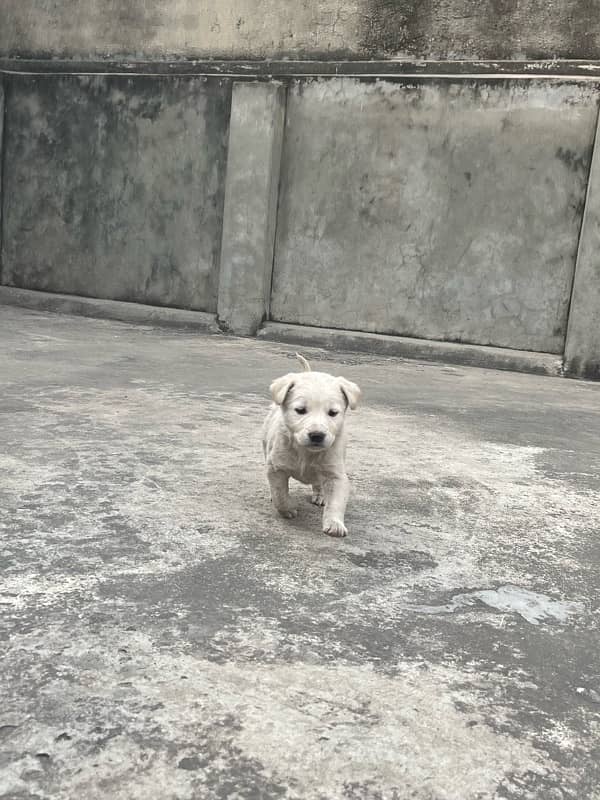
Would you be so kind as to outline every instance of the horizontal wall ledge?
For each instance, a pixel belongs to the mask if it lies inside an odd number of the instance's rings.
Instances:
[[[34,74],[39,75],[73,74],[182,75],[209,75],[242,78],[329,77],[384,77],[389,78],[448,77],[529,78],[541,79],[572,78],[578,80],[600,80],[600,61],[566,60],[526,61],[459,61],[355,60],[342,61],[248,60],[241,61],[213,60],[204,61],[190,60],[139,61],[129,60],[101,61],[46,59],[0,58],[0,73]]]
[[[491,369],[516,371],[549,376],[559,376],[563,374],[561,357],[555,355],[484,346],[425,340],[344,330],[268,322],[257,332],[260,339],[291,344],[320,347],[326,349],[365,352],[372,354],[426,361],[447,363]]]
[[[192,329],[209,333],[220,333],[215,315],[209,313],[175,308],[153,306],[129,302],[82,297],[71,295],[50,293],[4,286],[0,286],[0,305],[10,305],[37,311],[62,313],[146,325]]]

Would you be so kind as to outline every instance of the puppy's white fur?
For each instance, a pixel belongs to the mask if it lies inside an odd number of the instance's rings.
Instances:
[[[291,503],[288,484],[290,476],[305,484],[312,484],[312,503],[323,507],[323,532],[333,536],[345,536],[348,532],[343,520],[349,493],[349,483],[345,467],[346,438],[344,431],[344,420],[347,409],[355,409],[360,396],[360,387],[344,378],[312,371],[306,359],[297,354],[305,369],[303,373],[290,373],[274,381],[270,388],[273,402],[263,427],[263,445],[272,500],[278,512],[287,519],[297,516],[297,510]]]

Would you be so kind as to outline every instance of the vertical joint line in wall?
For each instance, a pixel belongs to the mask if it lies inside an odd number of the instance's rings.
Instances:
[[[280,160],[275,207],[275,221],[273,233],[273,247],[269,285],[265,313],[266,321],[270,321],[271,315],[271,302],[273,287],[277,242],[277,235],[278,231],[283,169],[288,107],[289,84],[284,83],[284,102],[280,152],[279,157]]]
[[[5,183],[6,138],[7,132],[7,122],[8,116],[7,112],[8,104],[8,82],[4,74],[0,73],[0,88],[2,91],[3,105],[1,111],[2,115],[0,121],[0,285],[2,285],[3,265],[3,253],[4,211],[5,195],[4,191]]]
[[[585,224],[588,205],[592,182],[592,174],[594,170],[596,158],[596,147],[600,145],[600,141],[598,135],[598,128],[600,125],[600,100],[598,100],[591,150],[591,154],[584,196],[584,203],[578,232],[575,262],[570,285],[569,296],[567,307],[566,328],[563,349],[563,369],[565,359],[568,336],[575,285],[577,269],[579,263],[582,244],[583,232]]]
[[[223,169],[222,182],[223,189],[222,194],[222,199],[220,211],[221,217],[221,234],[218,240],[215,262],[216,263],[215,294],[216,318],[219,326],[219,304],[221,273],[221,268],[223,245],[223,237],[225,233],[224,220],[225,222],[225,210],[227,199],[227,178],[229,166],[229,161],[233,100],[233,81],[228,81],[228,101],[227,124],[227,130],[225,146],[225,156]]]

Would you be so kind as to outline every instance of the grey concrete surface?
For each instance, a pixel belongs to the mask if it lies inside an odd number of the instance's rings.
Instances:
[[[303,487],[293,488],[302,512],[292,524],[273,516],[261,468],[260,431],[270,379],[297,366],[291,347],[257,341],[199,335],[3,308],[0,315],[1,633],[0,796],[9,799],[239,798],[477,800],[598,800],[600,793],[599,557],[600,420],[598,384],[305,350],[315,366],[356,380],[364,390],[364,406],[350,417],[349,467],[354,489],[348,515],[350,538],[336,541],[320,535],[317,512]]]
[[[438,58],[573,58],[596,59],[600,57],[600,24],[594,0],[556,0],[552,4],[531,0],[516,2],[483,2],[475,7],[472,0],[305,0],[296,4],[280,0],[207,0],[201,4],[190,0],[61,0],[3,0],[0,33],[0,53],[23,56],[138,57],[163,58],[174,55],[187,57],[264,58],[404,56]]]
[[[104,76],[27,77],[15,75],[8,80],[5,149],[2,282],[20,287],[216,312],[230,92],[229,82],[219,79]]]
[[[300,325],[266,322],[258,332],[259,339],[283,342],[305,346],[314,346],[332,350],[343,350],[351,352],[365,352],[370,354],[487,368],[524,372],[552,376],[563,375],[563,359],[556,355],[498,348],[427,340]],[[2,299],[2,291],[0,287],[0,303]]]
[[[438,82],[408,86],[385,81],[366,83],[351,78],[293,83],[289,90],[271,307],[273,321],[385,333],[554,353],[563,352],[570,294],[597,113],[597,96],[593,87],[571,84]]]
[[[589,178],[572,293],[565,351],[565,366],[569,373],[583,377],[600,379],[600,150],[600,137],[596,131],[596,140]]]
[[[218,314],[220,323],[229,330],[240,335],[254,335],[268,313],[270,296],[285,112],[285,87],[275,82],[249,82],[233,84],[221,253],[219,277]]]

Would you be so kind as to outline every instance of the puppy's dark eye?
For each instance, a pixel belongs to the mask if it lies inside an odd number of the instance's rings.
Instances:
[[[332,417],[336,417],[339,413],[339,411],[335,410],[331,410],[327,413]]]
[[[307,410],[305,407],[295,408],[297,414],[302,415],[306,414]]]

